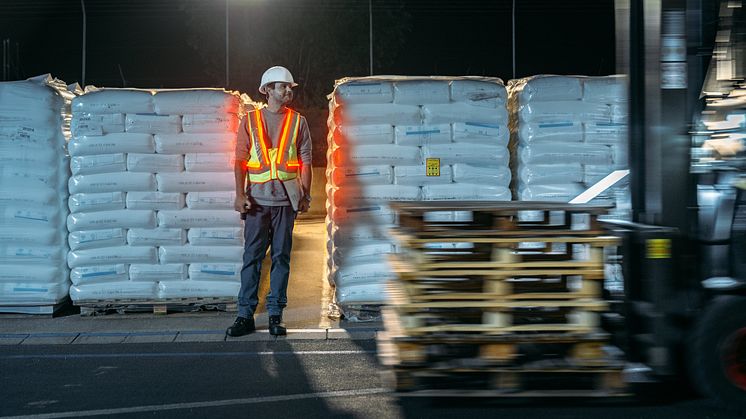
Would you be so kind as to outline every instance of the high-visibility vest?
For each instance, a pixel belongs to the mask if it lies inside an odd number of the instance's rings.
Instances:
[[[300,114],[288,108],[281,129],[278,147],[272,148],[271,140],[267,135],[266,125],[260,110],[256,109],[247,113],[247,126],[249,134],[249,158],[246,165],[251,183],[263,183],[275,179],[284,181],[296,178],[300,164],[298,160],[296,141],[300,127]]]

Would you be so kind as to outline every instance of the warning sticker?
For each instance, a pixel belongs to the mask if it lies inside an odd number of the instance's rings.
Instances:
[[[440,159],[438,158],[427,158],[426,161],[426,176],[440,176]]]
[[[671,239],[650,239],[646,241],[647,254],[647,258],[652,259],[665,259],[671,257]]]

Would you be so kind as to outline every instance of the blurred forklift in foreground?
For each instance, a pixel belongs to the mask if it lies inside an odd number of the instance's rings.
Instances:
[[[402,237],[410,251],[400,259],[398,288],[393,289],[394,306],[381,339],[382,359],[395,367],[394,384],[398,390],[437,389],[465,389],[450,395],[478,395],[487,380],[485,396],[530,395],[527,377],[538,370],[537,376],[555,385],[559,396],[569,384],[579,384],[579,372],[591,374],[587,390],[566,395],[619,395],[628,389],[618,378],[648,377],[667,383],[685,376],[694,388],[736,410],[746,411],[746,170],[744,146],[746,139],[746,34],[746,11],[741,1],[710,2],[703,0],[616,0],[618,71],[629,75],[630,186],[632,197],[631,220],[598,222],[599,208],[535,203],[488,203],[457,207],[434,203],[418,205],[398,204]],[[561,279],[557,289],[545,289],[543,307],[528,307],[520,301],[520,281],[505,289],[505,281],[495,275],[498,264],[512,280],[530,265],[550,266]],[[532,261],[515,251],[514,243],[536,242],[545,245],[558,240],[591,248],[588,258],[555,260]],[[599,290],[593,288],[599,252],[609,231],[618,236],[623,280]],[[456,209],[468,211],[472,216],[464,226],[428,221],[427,213]],[[557,327],[518,324],[516,319],[550,318],[552,311],[569,320]],[[456,354],[462,348],[478,351],[475,364],[463,364],[464,357],[452,356],[442,363],[437,356]],[[475,327],[467,317],[456,321],[464,326],[438,326],[437,321],[450,322],[455,316],[477,316],[482,322]],[[539,359],[548,352],[558,353],[563,365],[560,369]],[[558,213],[560,238],[541,225]],[[543,213],[538,224],[520,218],[526,208]],[[618,354],[608,350],[621,347],[628,374],[619,375]],[[429,241],[453,243],[450,250],[428,248]],[[585,228],[579,233],[573,215],[583,216]],[[489,304],[486,297],[468,297],[471,292],[489,294]],[[556,340],[557,332],[565,331],[567,340]],[[520,339],[507,332],[529,332]],[[542,363],[525,363],[534,354]],[[496,332],[472,336],[486,328]],[[516,356],[524,357],[523,364],[515,365]],[[543,312],[516,313],[526,308]],[[594,319],[599,311],[601,331]],[[421,395],[438,395],[444,393],[426,391]],[[458,242],[469,242],[468,252]],[[561,377],[546,373],[553,368]],[[546,396],[551,393],[542,391],[532,395]]]
[[[632,223],[613,223],[623,238],[624,289],[618,297],[620,317],[607,322],[607,329],[614,334],[629,361],[642,363],[659,379],[686,376],[697,390],[738,410],[746,410],[746,169],[743,147],[746,135],[746,87],[744,81],[746,42],[746,11],[741,1],[617,1],[617,52],[619,70],[630,75],[630,175],[633,215]]]

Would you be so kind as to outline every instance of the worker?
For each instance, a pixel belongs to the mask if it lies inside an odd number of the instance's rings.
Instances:
[[[283,310],[286,306],[294,221],[298,213],[307,211],[310,207],[311,168],[312,146],[310,132],[305,118],[287,106],[293,99],[293,88],[297,86],[289,70],[281,66],[274,66],[265,71],[262,76],[259,90],[266,98],[266,106],[258,106],[248,112],[240,123],[236,145],[234,169],[236,186],[234,208],[245,218],[244,231],[245,239],[240,291],[238,297],[238,316],[226,333],[230,336],[243,336],[255,331],[254,314],[258,304],[258,288],[263,260],[269,246],[271,251],[270,291],[266,298],[266,305],[269,317],[269,331],[273,336],[286,335],[287,331],[282,321]]]

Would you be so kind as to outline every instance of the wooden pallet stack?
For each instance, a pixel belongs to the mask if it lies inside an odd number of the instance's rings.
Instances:
[[[176,312],[221,311],[233,312],[237,311],[237,298],[219,297],[192,297],[190,298],[176,298],[152,300],[142,299],[109,299],[105,301],[95,300],[79,300],[76,304],[80,309],[81,316],[91,316],[111,314],[148,313],[163,315]]]
[[[622,375],[623,363],[608,344],[609,336],[600,329],[600,315],[609,308],[602,295],[604,272],[604,248],[618,244],[618,239],[607,234],[596,218],[607,211],[608,207],[537,202],[404,202],[392,204],[398,213],[399,227],[396,233],[402,251],[391,260],[398,279],[390,283],[388,288],[390,304],[383,312],[385,331],[379,336],[379,355],[395,390],[409,395],[558,396],[607,396],[625,393]],[[454,219],[441,214],[456,214]]]

